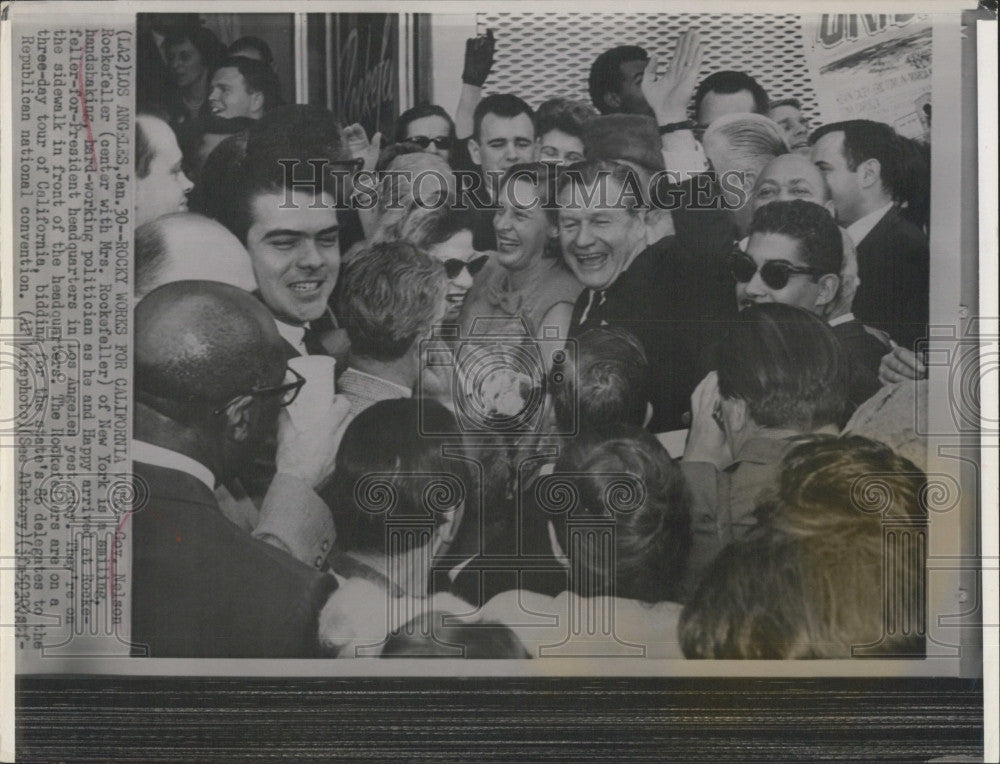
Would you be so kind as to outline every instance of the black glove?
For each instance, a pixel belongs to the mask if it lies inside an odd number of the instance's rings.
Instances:
[[[464,66],[462,77],[463,83],[477,87],[482,87],[489,75],[493,64],[495,43],[492,29],[487,29],[486,35],[468,39],[466,43]]]

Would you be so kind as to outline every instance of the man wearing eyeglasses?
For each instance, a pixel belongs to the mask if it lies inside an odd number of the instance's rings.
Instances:
[[[213,490],[249,467],[256,452],[274,432],[281,408],[295,400],[306,380],[288,368],[282,340],[267,309],[245,291],[219,282],[183,281],[164,285],[146,295],[135,310],[135,403],[133,456],[138,495],[148,497],[133,513],[125,530],[132,535],[132,639],[139,653],[154,657],[305,657],[317,653],[317,613],[337,585],[335,580],[241,529],[223,515]]]

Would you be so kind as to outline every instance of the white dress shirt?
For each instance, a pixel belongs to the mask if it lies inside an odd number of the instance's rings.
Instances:
[[[890,210],[893,206],[893,202],[889,202],[888,204],[864,216],[847,227],[846,231],[855,245],[859,245],[862,241]]]
[[[214,493],[215,480],[211,470],[195,460],[176,451],[135,439],[132,443],[132,456],[133,460],[156,466],[183,472],[196,478]]]
[[[276,319],[276,326],[280,335],[302,355],[308,355],[304,341],[304,337],[309,324],[299,326],[290,324]]]

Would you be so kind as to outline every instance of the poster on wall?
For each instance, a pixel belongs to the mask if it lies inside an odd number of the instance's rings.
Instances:
[[[891,124],[902,136],[929,141],[931,112],[932,33],[931,17],[927,14],[825,14],[818,17],[805,17],[802,24],[803,45],[815,91],[818,95],[823,123],[853,119],[869,119]]]
[[[369,14],[333,14],[332,57],[327,63],[332,76],[331,108],[344,124],[360,123],[369,135],[379,132],[388,135],[399,112],[398,101],[399,90],[398,73],[399,52],[398,39],[398,18],[396,14],[373,13]]]

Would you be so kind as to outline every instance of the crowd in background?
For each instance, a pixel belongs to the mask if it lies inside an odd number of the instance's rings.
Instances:
[[[590,104],[549,93],[484,93],[499,40],[491,33],[468,40],[457,113],[423,103],[401,113],[390,136],[371,135],[321,106],[287,103],[265,41],[243,37],[227,45],[199,24],[154,22],[142,30],[136,131],[134,463],[149,502],[133,514],[132,639],[136,655],[221,657],[638,655],[665,658],[834,658],[924,655],[925,444],[915,432],[915,411],[926,404],[926,369],[919,352],[929,313],[929,147],[865,118],[810,127],[801,108],[804,93],[766,93],[752,71],[703,71],[704,44],[694,29],[680,36],[665,67],[639,46],[612,46],[593,61],[587,77]]]

